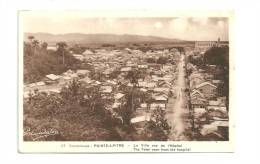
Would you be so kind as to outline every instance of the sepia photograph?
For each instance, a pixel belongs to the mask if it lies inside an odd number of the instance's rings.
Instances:
[[[206,14],[202,15],[190,14],[183,16],[179,14],[174,15],[122,15],[112,16],[106,13],[94,15],[78,12],[69,11],[55,12],[19,11],[19,77],[20,81],[19,90],[19,128],[21,143],[46,143],[67,141],[71,142],[84,141],[90,142],[95,141],[100,141],[104,143],[117,143],[119,147],[121,142],[133,143],[137,141],[153,143],[149,141],[162,141],[166,144],[171,142],[192,141],[197,143],[211,141],[218,143],[230,141],[230,111],[232,110],[230,92],[230,16],[223,14]],[[139,150],[138,146],[134,146],[134,150]],[[141,145],[143,153],[145,145]]]

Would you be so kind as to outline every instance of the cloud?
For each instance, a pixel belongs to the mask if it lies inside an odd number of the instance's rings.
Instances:
[[[198,17],[196,18],[192,18],[192,21],[198,24],[199,25],[206,26],[208,23],[208,18],[206,17]]]
[[[171,30],[173,30],[173,32],[179,33],[178,32],[182,33],[186,31],[188,28],[188,22],[187,18],[175,18],[177,19],[172,19],[169,24]]]
[[[180,17],[176,18],[174,17],[170,18],[170,17],[161,18],[157,17],[151,18],[145,18],[139,17],[135,18],[111,17],[88,17],[88,15],[75,12],[65,12],[61,13],[57,12],[56,13],[50,12],[25,12],[23,19],[23,28],[25,32],[44,32],[57,34],[70,33],[102,33],[125,34],[147,35],[151,35],[170,38],[177,38],[185,40],[215,40],[219,37],[223,40],[228,40],[228,22],[227,18],[216,18],[200,17],[196,18],[190,17]]]
[[[156,22],[154,25],[155,28],[159,29],[163,27],[163,24],[160,22]]]
[[[170,35],[174,38],[178,38],[186,40],[215,40],[219,37],[223,40],[228,40],[228,24],[226,20],[221,18],[217,18],[199,17],[194,18],[188,17],[190,18],[184,17],[179,17],[181,18],[176,18],[172,19],[169,23],[169,35]]]

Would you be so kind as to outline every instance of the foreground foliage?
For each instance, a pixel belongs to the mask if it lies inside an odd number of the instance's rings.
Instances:
[[[165,118],[165,113],[158,109],[153,114],[154,119],[146,123],[141,133],[130,123],[130,119],[136,107],[132,108],[131,104],[132,104],[131,96],[130,94],[126,100],[126,105],[122,107],[120,115],[121,115],[124,121],[123,122],[119,119],[113,116],[113,114],[108,110],[105,107],[108,102],[105,101],[99,91],[99,87],[93,87],[87,88],[82,86],[81,84],[74,80],[68,86],[63,88],[60,94],[55,93],[51,94],[35,91],[28,99],[24,101],[24,120],[23,124],[24,128],[24,140],[27,141],[105,141],[138,140],[167,140],[167,131],[169,127]]]

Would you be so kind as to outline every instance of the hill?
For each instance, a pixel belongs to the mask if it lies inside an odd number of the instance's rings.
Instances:
[[[152,36],[133,35],[125,34],[121,35],[111,34],[88,34],[76,33],[60,34],[40,33],[25,33],[24,36],[24,40],[27,40],[28,36],[32,35],[33,36],[39,40],[44,41],[50,43],[55,43],[60,41],[64,41],[68,43],[78,43],[82,44],[101,43],[132,43],[153,42],[180,42],[181,40],[176,39],[172,39],[160,37]]]

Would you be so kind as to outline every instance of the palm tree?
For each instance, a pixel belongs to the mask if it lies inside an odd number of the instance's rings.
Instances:
[[[35,54],[36,50],[36,49],[39,45],[39,41],[35,39],[35,40],[32,41],[32,45],[34,49],[34,56],[36,53]]]
[[[132,96],[131,100],[131,102],[132,112],[134,109],[133,110],[134,106],[134,91],[136,87],[138,84],[138,77],[140,76],[140,72],[139,72],[136,70],[132,71],[128,72],[128,73],[126,77],[126,79],[128,79],[131,81],[129,82],[133,84],[132,92],[131,93],[131,98]]]
[[[34,36],[30,36],[32,35],[28,36],[28,39],[30,40],[31,44],[34,38]]]
[[[55,44],[58,46],[58,51],[62,51],[63,61],[63,66],[65,64],[65,60],[64,57],[65,49],[68,45],[67,46],[66,42],[59,42]]]

